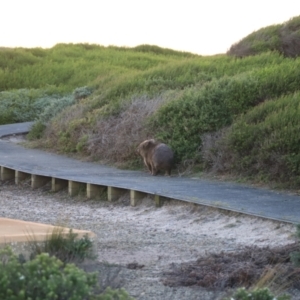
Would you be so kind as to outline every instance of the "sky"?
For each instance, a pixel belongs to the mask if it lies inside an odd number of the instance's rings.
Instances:
[[[270,25],[283,23],[293,17],[300,15],[300,0],[287,0],[283,1],[275,0],[153,0],[23,0],[1,0],[0,8],[2,12],[0,18],[0,47],[22,47],[31,48],[36,47],[49,48],[58,43],[82,43],[133,47],[143,44],[147,44],[205,55],[212,55],[226,52],[232,45],[254,31]]]

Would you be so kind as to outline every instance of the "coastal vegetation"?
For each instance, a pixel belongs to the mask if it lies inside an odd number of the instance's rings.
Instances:
[[[203,56],[166,49],[151,45],[142,45],[132,48],[83,44],[58,44],[50,49],[0,48],[0,124],[35,120],[35,124],[28,136],[33,146],[69,154],[75,154],[92,160],[127,168],[142,167],[134,150],[141,140],[152,137],[169,144],[174,150],[179,174],[194,172],[228,175],[276,186],[298,189],[300,181],[299,129],[300,125],[300,57],[300,17],[295,17],[282,24],[272,25],[254,32],[230,47],[226,54]]]

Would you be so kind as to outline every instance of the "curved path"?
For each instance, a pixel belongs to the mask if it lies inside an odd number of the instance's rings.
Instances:
[[[91,196],[101,192],[101,188],[109,188],[109,197],[112,201],[115,194],[130,190],[133,205],[135,200],[147,194],[156,195],[157,199],[164,197],[215,207],[261,217],[293,223],[300,223],[300,196],[251,187],[233,183],[221,182],[199,179],[176,177],[151,176],[145,172],[122,170],[93,163],[80,161],[63,156],[32,149],[26,149],[19,145],[0,139],[0,156],[1,176],[2,180],[13,171],[17,181],[23,178],[24,174],[30,175],[32,181],[44,183],[52,178],[52,188],[60,187],[60,183],[67,183],[70,195],[77,188],[87,187],[87,193]],[[0,126],[0,137],[18,133],[27,133],[32,123],[24,123]]]

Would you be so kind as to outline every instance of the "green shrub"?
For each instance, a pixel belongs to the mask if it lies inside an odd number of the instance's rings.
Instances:
[[[83,99],[87,97],[92,94],[92,89],[90,87],[84,86],[85,87],[80,87],[75,89],[73,92],[74,99],[77,100]]]
[[[300,60],[287,60],[280,65],[272,64],[265,68],[258,69],[229,77],[225,76],[218,80],[214,80],[200,88],[194,87],[186,89],[173,100],[162,106],[152,118],[149,126],[157,131],[156,137],[169,143],[175,151],[179,160],[189,159],[194,157],[201,147],[201,136],[207,132],[213,132],[231,124],[238,115],[247,111],[258,104],[269,98],[279,96],[283,94],[296,91],[299,88],[297,83],[300,78]]]
[[[47,103],[47,105],[45,105],[43,110],[40,114],[38,118],[38,119],[41,123],[46,124],[59,113],[64,109],[69,106],[73,105],[75,102],[75,98],[71,95],[52,99],[52,101]],[[44,101],[44,98],[39,101]]]
[[[56,102],[61,96],[55,94],[51,95],[47,94],[47,93],[51,92],[51,89],[47,90],[31,89],[20,89],[16,90],[4,92],[0,92],[0,124],[15,123],[21,122],[32,121],[39,117],[42,112],[49,106],[54,102]]]
[[[114,290],[108,288],[103,294],[97,294],[97,273],[87,273],[77,267],[73,264],[65,264],[55,257],[52,257],[45,253],[38,254],[34,259],[21,263],[8,246],[0,251],[0,299],[11,300],[21,300],[34,299],[53,300],[57,299],[64,300],[80,300],[84,299],[97,300],[109,300],[113,299],[120,300],[128,300],[132,299],[124,289]]]
[[[31,126],[30,131],[29,133],[28,133],[26,138],[31,141],[32,140],[34,140],[42,138],[45,130],[46,129],[46,125],[40,121],[37,121]]]
[[[276,300],[287,300],[291,299],[290,296],[284,295],[277,297],[276,297],[266,288],[258,289],[251,291],[247,291],[246,289],[242,288],[240,289],[238,289],[232,297],[225,299],[228,300]]]
[[[0,124],[15,123],[22,122],[31,121],[35,119],[39,112],[34,107],[34,103],[36,98],[42,96],[44,93],[44,91],[31,89],[22,89],[6,92],[0,92]]]
[[[39,299],[48,300],[53,299],[74,299],[72,300],[92,299],[93,289],[97,281],[96,274],[89,274],[79,269],[74,265],[70,264],[64,265],[60,260],[45,253],[38,255],[34,259],[21,264],[9,248],[0,251],[0,299],[12,300]]]
[[[247,112],[238,119],[227,132],[223,138],[223,143],[221,143],[218,151],[230,154],[231,160],[229,165],[227,161],[227,171],[231,171],[248,176],[264,176],[268,180],[280,182],[292,188],[300,184],[300,157],[298,151],[300,144],[299,132],[300,126],[300,108],[299,104],[300,98],[300,92],[290,95],[267,101]]]

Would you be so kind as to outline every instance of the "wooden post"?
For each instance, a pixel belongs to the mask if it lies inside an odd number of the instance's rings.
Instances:
[[[158,195],[155,195],[154,199],[155,201],[155,206],[157,207],[161,207],[163,204],[163,197]]]
[[[136,206],[138,201],[139,200],[140,200],[146,197],[147,194],[143,192],[132,190],[130,190],[130,202],[131,206]]]
[[[31,186],[33,189],[38,188],[42,186],[43,186],[49,182],[50,182],[51,178],[46,176],[38,175],[36,175],[32,174],[31,177]]]
[[[108,201],[114,201],[116,200],[126,192],[126,189],[119,188],[108,186]]]
[[[1,166],[1,180],[5,180],[14,179],[15,177],[15,170]]]
[[[98,198],[102,196],[106,189],[106,187],[104,186],[88,183],[87,184],[87,198]]]
[[[20,184],[21,181],[26,179],[31,178],[31,174],[20,171],[17,171],[16,169],[15,174],[15,182],[16,184]]]
[[[68,180],[60,179],[52,177],[51,190],[54,192],[56,192],[68,187]]]
[[[85,183],[77,182],[69,180],[68,183],[68,191],[70,196],[74,196],[80,193],[80,191],[84,191],[86,189],[86,185]]]

